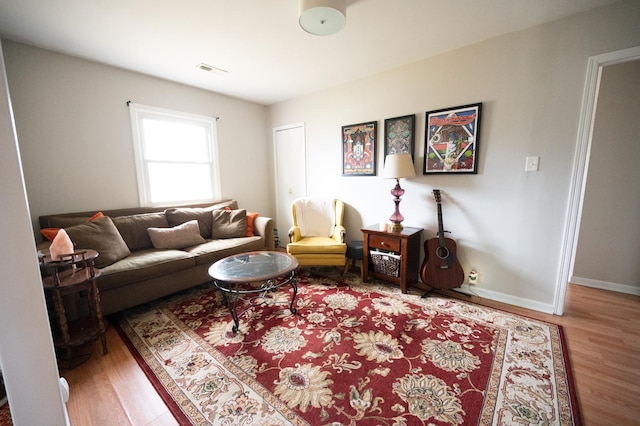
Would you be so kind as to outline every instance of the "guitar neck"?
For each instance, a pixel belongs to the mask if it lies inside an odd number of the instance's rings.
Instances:
[[[438,231],[439,245],[444,248],[445,244],[444,229],[443,225],[442,212],[441,203],[437,203],[438,226]]]

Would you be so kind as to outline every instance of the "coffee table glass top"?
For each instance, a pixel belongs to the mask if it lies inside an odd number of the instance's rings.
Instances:
[[[216,280],[230,283],[241,282],[252,282],[271,279],[287,274],[298,267],[298,262],[295,257],[283,252],[265,251],[257,251],[255,252],[249,252],[227,257],[216,262],[209,268],[209,275]]]

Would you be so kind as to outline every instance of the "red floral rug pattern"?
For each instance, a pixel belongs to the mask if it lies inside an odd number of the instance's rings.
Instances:
[[[10,426],[13,424],[12,421],[8,403],[5,402],[4,404],[0,405],[0,426]]]
[[[251,307],[241,316],[239,333],[233,335],[231,318],[218,291],[208,284],[179,295],[126,312],[118,322],[135,355],[169,405],[178,421],[185,424],[260,425],[396,425],[527,424],[580,424],[560,327],[460,301],[437,297],[422,298],[379,284],[362,284],[357,275],[347,274],[344,279],[306,275],[299,278],[296,316],[289,312],[290,287],[264,296],[270,303]]]

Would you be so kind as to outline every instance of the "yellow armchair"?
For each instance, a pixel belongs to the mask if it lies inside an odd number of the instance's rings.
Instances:
[[[301,266],[344,266],[346,262],[346,253],[347,247],[345,241],[346,231],[342,224],[344,213],[344,203],[334,199],[299,198],[292,203],[292,213],[293,225],[289,231],[289,243],[287,247],[287,252],[296,258]]]

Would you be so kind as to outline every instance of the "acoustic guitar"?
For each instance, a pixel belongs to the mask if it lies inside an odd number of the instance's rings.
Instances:
[[[438,224],[438,236],[424,242],[425,256],[421,269],[421,279],[427,286],[437,289],[450,289],[459,287],[463,284],[465,275],[463,270],[456,256],[456,251],[457,247],[456,242],[452,239],[443,237],[445,232],[443,226],[440,190],[434,189],[433,192],[435,200],[437,204]]]

